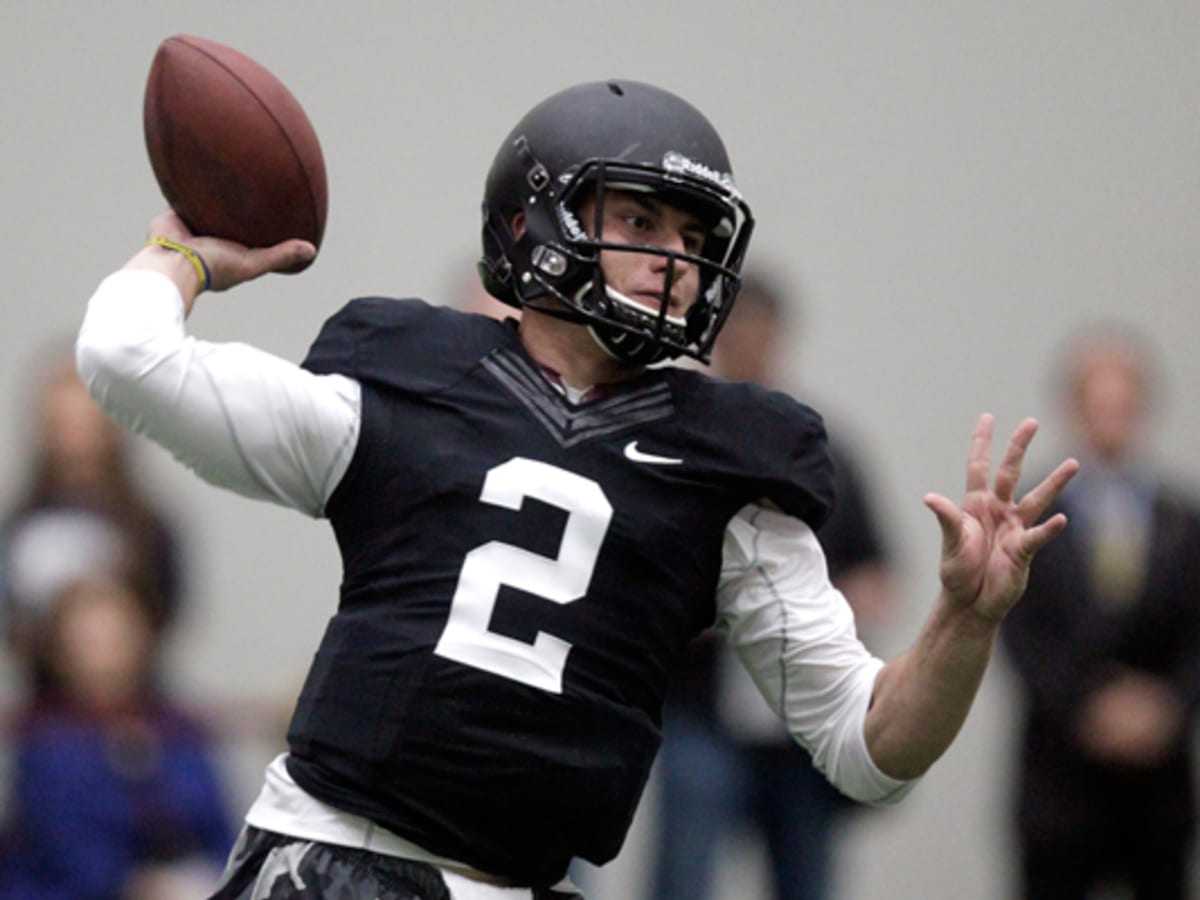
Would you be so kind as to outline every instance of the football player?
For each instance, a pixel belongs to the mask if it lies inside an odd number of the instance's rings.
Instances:
[[[96,289],[78,339],[79,371],[105,409],[217,485],[331,520],[345,566],[340,598],[293,714],[287,753],[272,763],[217,897],[285,895],[411,898],[576,896],[565,874],[573,856],[601,864],[618,854],[652,765],[668,675],[691,638],[714,622],[727,635],[769,702],[833,783],[862,802],[891,803],[903,797],[955,737],[982,677],[1000,621],[1021,593],[1033,554],[1066,525],[1061,515],[1037,522],[1076,469],[1068,460],[1018,502],[1013,493],[1035,422],[1020,424],[991,480],[992,418],[980,417],[971,446],[965,500],[926,497],[942,528],[941,592],[914,648],[886,665],[858,642],[849,606],[830,584],[815,532],[833,501],[821,417],[783,394],[654,363],[683,355],[705,361],[733,301],[753,221],[716,130],[692,104],[650,85],[613,80],[570,87],[535,106],[500,144],[484,191],[482,277],[490,294],[524,311],[517,324],[412,300],[358,298],[329,318],[300,367],[241,344],[210,343],[185,334],[184,321],[203,287],[221,290],[312,257],[315,248],[298,240],[259,250],[192,233],[170,212],[150,223],[151,243]]]

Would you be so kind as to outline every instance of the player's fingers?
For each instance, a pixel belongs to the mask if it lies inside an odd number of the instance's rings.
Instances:
[[[1023,522],[1033,523],[1047,511],[1065,487],[1079,470],[1079,463],[1072,457],[1060,463],[1050,474],[1024,496],[1018,505],[1018,511]]]
[[[994,424],[993,415],[985,413],[979,417],[974,431],[968,456],[966,487],[967,492],[986,490],[990,471],[990,453]]]
[[[962,531],[961,511],[953,502],[940,494],[931,493],[924,496],[924,505],[936,515],[941,530],[944,555],[951,555],[961,543]]]
[[[172,208],[167,208],[152,219],[147,229],[147,239],[161,236],[176,240],[185,240],[194,236],[183,221]]]
[[[1058,513],[1037,526],[1027,529],[1021,540],[1021,551],[1026,561],[1031,560],[1043,548],[1063,531],[1067,524],[1067,517],[1062,513]]]
[[[1026,452],[1037,430],[1037,421],[1028,417],[1017,428],[1007,447],[1003,458],[997,469],[994,488],[996,497],[1007,504],[1013,500]]]
[[[310,262],[316,256],[316,247],[306,240],[292,239],[266,248],[253,248],[246,251],[245,262],[248,272],[246,280],[271,272],[279,272],[297,268]]]

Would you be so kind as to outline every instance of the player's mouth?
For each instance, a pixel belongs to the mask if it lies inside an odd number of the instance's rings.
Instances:
[[[662,290],[642,290],[628,293],[627,296],[638,304],[656,312],[661,307],[664,295]],[[667,309],[668,315],[681,315],[685,307],[684,299],[673,292],[667,298]]]

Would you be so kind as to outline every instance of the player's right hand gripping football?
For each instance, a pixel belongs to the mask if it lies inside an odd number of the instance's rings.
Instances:
[[[147,229],[148,244],[125,267],[159,271],[171,278],[179,288],[189,312],[194,299],[204,290],[226,290],[265,274],[293,270],[312,260],[317,251],[312,243],[299,239],[287,240],[270,247],[250,248],[235,242],[218,238],[193,235],[186,225],[174,211],[169,209],[154,218]],[[192,251],[193,256],[152,242],[157,238],[165,238]]]

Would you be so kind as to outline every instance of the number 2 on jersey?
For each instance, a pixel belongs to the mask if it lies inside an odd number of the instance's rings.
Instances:
[[[437,655],[554,693],[561,693],[563,673],[572,644],[556,636],[539,630],[533,644],[492,632],[488,627],[503,584],[564,605],[585,595],[614,510],[597,482],[546,463],[516,457],[488,471],[479,500],[518,511],[527,496],[564,510],[568,514],[557,558],[546,557],[503,542],[491,541],[466,553],[447,622],[435,650]]]

